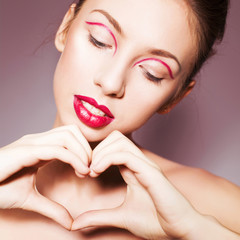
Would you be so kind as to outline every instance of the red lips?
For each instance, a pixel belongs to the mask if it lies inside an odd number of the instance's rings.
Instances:
[[[86,124],[87,126],[95,128],[103,127],[109,124],[114,120],[114,116],[113,115],[107,107],[103,105],[98,105],[98,104],[95,100],[95,99],[80,95],[75,95],[74,98],[74,103],[73,103],[76,114],[78,116],[79,120]],[[105,116],[99,116],[92,113],[86,108],[84,106],[82,102],[82,101],[86,102],[105,113]]]

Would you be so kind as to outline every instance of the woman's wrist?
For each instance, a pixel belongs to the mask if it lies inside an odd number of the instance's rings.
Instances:
[[[192,225],[191,231],[189,233],[183,240],[211,240],[215,239],[222,240],[240,240],[240,235],[230,230],[225,227],[214,218],[214,217],[206,215],[197,214],[197,215]]]

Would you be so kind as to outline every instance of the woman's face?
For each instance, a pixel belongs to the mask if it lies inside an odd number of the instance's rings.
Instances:
[[[56,69],[54,80],[54,89],[57,108],[57,116],[55,126],[70,124],[77,124],[89,142],[101,140],[114,130],[118,130],[124,134],[128,134],[140,127],[170,98],[174,95],[180,86],[181,82],[188,72],[196,49],[187,17],[188,8],[183,1],[175,0],[103,0],[99,1],[93,0],[87,0],[70,27],[66,40],[61,50],[62,54]]]

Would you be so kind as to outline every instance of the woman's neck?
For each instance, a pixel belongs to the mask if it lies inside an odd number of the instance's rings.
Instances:
[[[73,217],[75,217],[82,213],[82,211],[90,210],[96,208],[101,208],[103,203],[109,200],[110,201],[115,202],[119,204],[123,201],[122,197],[126,190],[126,185],[121,176],[117,167],[111,167],[97,178],[92,178],[88,176],[82,179],[76,176],[75,172],[72,167],[57,160],[51,162],[40,169],[37,178],[37,188],[39,192],[48,198],[59,203],[67,208]]]

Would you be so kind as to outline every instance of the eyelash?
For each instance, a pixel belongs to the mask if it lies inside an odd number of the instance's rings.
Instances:
[[[106,44],[99,41],[90,34],[89,35],[89,42],[96,47],[101,49],[108,48],[112,48],[112,46]],[[139,67],[142,69],[143,69],[144,74],[147,79],[155,83],[159,83],[159,82],[164,79],[162,78],[158,78],[153,75],[147,71],[140,65]]]
[[[143,70],[145,77],[151,81],[155,82],[153,83],[157,83],[161,82],[162,79],[163,81],[163,78],[158,78],[153,75],[147,71],[146,72],[146,68],[145,70],[144,67],[140,65],[139,67],[142,69],[143,69]]]
[[[101,42],[99,41],[90,34],[89,35],[89,40],[91,44],[98,48],[102,48],[100,49],[107,48],[112,48],[112,46]]]

